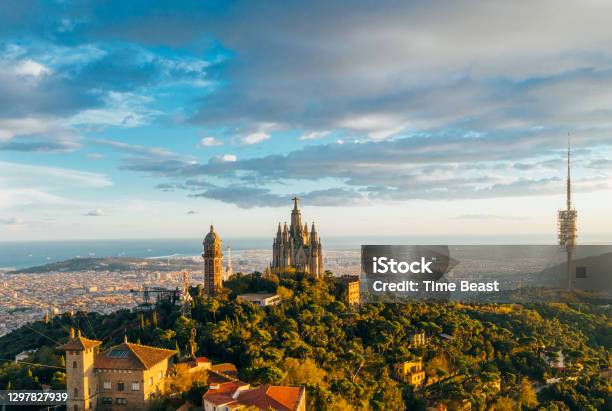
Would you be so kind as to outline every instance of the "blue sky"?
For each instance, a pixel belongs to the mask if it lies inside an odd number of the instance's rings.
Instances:
[[[568,131],[573,135],[576,203],[580,217],[580,233],[585,241],[606,238],[612,233],[608,208],[612,198],[612,30],[608,21],[612,8],[608,1],[573,2],[452,1],[448,2],[359,2],[159,1],[52,2],[4,1],[0,6],[0,240],[95,238],[198,237],[212,221],[225,236],[273,236],[277,220],[287,220],[291,196],[302,196],[305,220],[317,220],[321,236],[350,235],[549,235],[554,242],[555,210],[563,205],[564,155]]]

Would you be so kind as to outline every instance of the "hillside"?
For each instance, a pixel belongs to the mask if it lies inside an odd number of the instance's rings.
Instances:
[[[67,339],[69,327],[79,325],[86,337],[102,339],[105,347],[118,343],[126,332],[131,341],[139,340],[144,344],[180,349],[185,354],[195,342],[197,354],[206,356],[217,362],[232,362],[238,367],[241,379],[254,384],[306,384],[309,410],[418,410],[441,401],[452,410],[465,401],[472,402],[472,410],[485,410],[492,406],[529,401],[528,409],[535,409],[537,403],[549,409],[556,400],[573,409],[605,409],[611,405],[605,382],[600,376],[600,370],[609,367],[611,322],[607,309],[587,304],[474,305],[458,304],[367,304],[352,308],[344,303],[346,290],[330,276],[320,280],[289,272],[280,277],[265,277],[257,274],[235,277],[224,285],[229,289],[225,296],[212,299],[202,297],[200,288],[192,288],[193,303],[191,318],[181,317],[179,307],[165,303],[157,306],[155,311],[142,314],[124,311],[106,316],[80,313],[60,316],[47,323],[35,323],[0,338],[0,358],[8,358],[25,349],[46,347],[32,358],[32,363],[61,364],[61,353],[54,350],[56,343]],[[7,364],[0,371],[0,387],[5,387],[10,379],[14,388],[30,388],[41,383],[51,383],[61,387],[62,375],[56,371],[33,367],[31,372],[14,364]],[[427,378],[435,382],[418,391],[396,378],[394,368],[397,362],[422,358]],[[560,371],[550,368],[540,355],[542,350],[560,350],[564,353],[568,367],[564,374],[577,378],[547,387],[545,379],[561,375]],[[234,300],[237,293],[275,290],[284,298],[279,306],[263,308]],[[410,336],[416,333],[426,333],[426,345],[412,345]],[[491,381],[498,381],[501,389],[491,389]],[[196,341],[190,341],[192,327],[196,330]]]

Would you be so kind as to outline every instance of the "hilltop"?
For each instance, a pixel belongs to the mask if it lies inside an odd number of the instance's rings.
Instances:
[[[218,362],[230,362],[238,366],[240,380],[255,384],[306,385],[309,410],[421,410],[427,405],[443,403],[454,410],[466,401],[472,403],[473,411],[522,402],[527,409],[536,409],[538,403],[548,409],[561,401],[571,409],[604,409],[612,405],[600,370],[608,368],[611,343],[609,313],[607,309],[583,303],[533,304],[522,305],[430,303],[388,304],[378,303],[350,306],[346,304],[346,290],[330,275],[318,279],[298,273],[285,273],[279,276],[237,275],[225,284],[226,294],[217,298],[204,298],[200,286],[190,289],[193,300],[190,318],[182,316],[179,307],[166,302],[159,303],[154,311],[142,313],[126,310],[108,315],[78,313],[31,324],[0,338],[0,356],[8,358],[25,349],[40,348],[30,362],[61,365],[63,361],[55,346],[67,339],[69,326],[79,326],[86,336],[101,339],[106,347],[119,343],[125,332],[131,341],[188,352],[191,344],[196,344],[196,353]],[[31,369],[7,363],[0,371],[0,388],[12,381],[12,388],[34,388],[44,382],[61,388],[62,372],[35,367]],[[427,380],[420,390],[397,377],[396,367],[400,362],[421,360]],[[284,298],[280,306],[262,307],[237,300],[235,295],[246,292],[275,292]],[[565,359],[565,369],[556,369],[542,356],[562,352]],[[411,336],[424,333],[424,343],[415,343]],[[567,377],[562,383],[546,383],[559,376]],[[195,342],[190,332],[193,327],[196,331]]]

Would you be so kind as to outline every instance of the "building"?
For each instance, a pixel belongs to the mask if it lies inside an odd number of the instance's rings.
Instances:
[[[227,411],[245,408],[265,411],[269,410],[288,411],[306,411],[306,391],[304,387],[276,386],[266,384],[252,389],[249,384],[238,380],[217,384],[211,384],[209,389],[203,396],[202,404],[205,411]]]
[[[424,383],[425,379],[425,373],[423,370],[422,358],[417,359],[412,361],[404,361],[396,364],[394,368],[397,377],[408,384],[415,387],[420,387]]]
[[[307,224],[302,225],[301,214],[298,204],[299,200],[296,196],[293,200],[295,204],[291,214],[291,223],[288,228],[286,222],[282,227],[279,222],[276,236],[273,241],[273,256],[271,266],[272,271],[279,272],[288,268],[292,268],[298,271],[321,277],[324,273],[321,242],[317,234],[314,222],[313,222],[309,233]]]
[[[215,296],[222,292],[222,283],[223,271],[222,262],[223,258],[222,251],[222,242],[220,236],[215,231],[212,225],[210,227],[210,231],[206,236],[203,242],[203,251],[202,255],[204,262],[204,291],[207,296]]]
[[[342,282],[346,285],[346,302],[350,305],[360,305],[360,280],[359,276],[355,275],[347,275],[340,277]]]
[[[262,307],[268,306],[275,305],[279,304],[282,300],[280,295],[272,293],[248,293],[246,294],[242,294],[237,297],[239,301],[244,301],[253,303]]]
[[[423,331],[419,333],[414,333],[409,335],[408,338],[410,342],[410,346],[414,348],[414,347],[418,347],[423,346],[427,343],[426,335]]]
[[[177,351],[130,343],[126,340],[102,353],[98,349],[103,342],[82,337],[80,331],[76,334],[72,328],[70,339],[58,348],[66,351],[66,382],[68,395],[67,411],[99,410],[143,410],[147,408],[149,400],[165,393],[165,383],[167,371],[171,364],[171,359]]]

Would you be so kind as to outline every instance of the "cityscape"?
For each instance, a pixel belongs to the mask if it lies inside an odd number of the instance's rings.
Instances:
[[[87,311],[107,314],[120,309],[131,309],[143,302],[142,293],[133,293],[132,290],[142,290],[144,286],[162,287],[173,290],[181,286],[180,271],[187,268],[191,271],[193,285],[202,281],[201,257],[195,257],[191,259],[183,258],[172,260],[172,267],[176,271],[149,271],[141,263],[133,263],[133,267],[116,271],[109,271],[93,268],[86,271],[69,271],[14,274],[0,272],[0,336],[31,322],[41,320],[46,314],[55,315],[69,311]],[[359,251],[336,250],[338,251],[327,251],[323,261],[330,271],[341,275],[357,274],[360,270],[360,260]],[[247,250],[234,253],[232,263],[235,272],[248,273],[255,271],[262,271],[271,262],[272,250]]]
[[[612,2],[509,2],[501,0],[334,2],[231,1],[54,1],[8,0],[0,2],[0,410],[69,411],[612,411],[612,121],[612,25]]]

